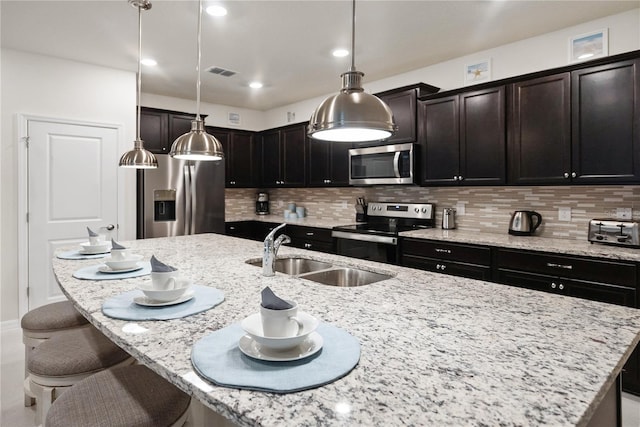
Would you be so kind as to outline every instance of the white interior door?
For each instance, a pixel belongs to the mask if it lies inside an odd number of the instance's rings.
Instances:
[[[56,249],[61,246],[87,241],[86,226],[109,237],[117,238],[118,210],[117,184],[118,164],[118,128],[105,126],[58,122],[41,119],[29,119],[27,123],[28,145],[28,267],[29,309],[64,299],[52,271],[51,260]],[[116,226],[109,232],[110,225]]]

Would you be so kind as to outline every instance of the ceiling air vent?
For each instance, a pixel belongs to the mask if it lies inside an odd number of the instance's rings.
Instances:
[[[236,74],[237,74],[237,72],[215,66],[211,66],[213,67],[209,67],[206,71],[213,74],[220,75],[226,77],[230,77]]]

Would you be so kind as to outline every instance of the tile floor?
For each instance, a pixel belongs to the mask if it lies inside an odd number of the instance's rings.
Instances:
[[[1,331],[0,378],[1,391],[0,398],[1,413],[0,420],[0,426],[13,427],[35,427],[35,407],[24,407],[23,402],[22,384],[24,376],[24,350],[21,331],[18,327]],[[640,427],[640,397],[623,393],[622,409],[623,417],[623,427]]]

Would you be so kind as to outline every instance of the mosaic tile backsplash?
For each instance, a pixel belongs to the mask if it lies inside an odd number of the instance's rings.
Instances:
[[[615,217],[617,208],[632,208],[633,220],[640,220],[640,186],[606,186],[495,187],[447,187],[429,188],[413,186],[386,186],[331,188],[289,188],[269,189],[271,214],[283,212],[289,202],[306,207],[308,216],[320,219],[334,220],[336,224],[347,224],[355,222],[355,199],[363,195],[369,201],[428,202],[436,204],[436,225],[440,226],[442,208],[451,207],[458,209],[456,220],[458,228],[467,231],[495,233],[507,233],[509,220],[514,210],[535,210],[543,216],[543,222],[535,234],[542,237],[586,240],[588,221],[593,218],[606,218]],[[226,189],[226,217],[237,217],[254,212],[256,189]],[[558,218],[559,208],[571,208],[571,221],[561,221]]]

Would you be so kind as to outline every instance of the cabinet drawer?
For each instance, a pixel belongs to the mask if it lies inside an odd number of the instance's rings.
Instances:
[[[333,242],[329,242],[299,238],[292,237],[292,242],[291,240],[290,246],[303,249],[311,250],[328,253],[335,253],[335,250]]]
[[[630,307],[636,307],[637,292],[634,288],[612,285],[605,283],[597,283],[593,282],[569,279],[564,279],[547,275],[528,273],[499,268],[497,280],[501,283],[515,286],[585,299]]]
[[[402,250],[403,254],[420,256],[430,258],[475,264],[487,266],[491,266],[491,251],[489,247],[447,243],[417,239],[409,238],[402,239]]]
[[[287,225],[284,230],[284,233],[288,235],[292,238],[308,240],[320,241],[328,243],[332,242],[331,230],[322,228],[301,226],[291,225]]]
[[[628,262],[596,260],[567,256],[560,256],[543,253],[498,249],[496,253],[496,264],[498,268],[518,270],[561,277],[572,278],[596,282],[620,285],[636,288],[636,265]]]
[[[402,265],[408,267],[429,271],[442,273],[462,277],[485,280],[491,280],[491,271],[490,267],[457,262],[445,261],[431,258],[427,258],[404,254],[402,261]]]

